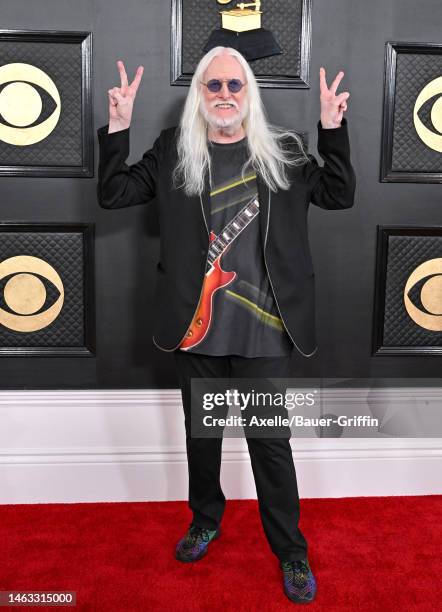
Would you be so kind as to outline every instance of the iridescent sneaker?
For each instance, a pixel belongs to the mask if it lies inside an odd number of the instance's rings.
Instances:
[[[316,580],[311,570],[307,558],[301,560],[297,560],[285,562],[281,562],[281,566],[283,573],[284,592],[291,601],[298,603],[306,603],[310,602],[314,599],[316,592]]]
[[[210,542],[218,538],[221,533],[221,529],[210,530],[205,528],[199,527],[195,525],[191,525],[183,538],[178,543],[176,547],[175,558],[183,562],[192,562],[200,560],[207,552]]]

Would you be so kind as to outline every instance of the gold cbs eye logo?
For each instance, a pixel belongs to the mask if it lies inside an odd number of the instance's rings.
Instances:
[[[21,146],[32,145],[46,138],[55,128],[59,120],[61,109],[61,101],[57,87],[50,77],[42,70],[29,64],[21,63],[13,63],[0,66],[0,115],[9,125],[0,122],[0,140],[12,145]],[[50,116],[37,125],[33,125],[41,115],[43,105],[41,96],[35,85],[42,88],[52,97],[55,107]]]
[[[52,266],[40,258],[29,256],[15,256],[0,262],[0,280],[10,275],[4,287],[4,301],[12,313],[0,308],[0,324],[11,330],[19,332],[32,332],[42,329],[52,323],[60,313],[64,302],[64,288],[61,278]],[[52,306],[42,312],[38,312],[46,302],[47,290],[37,274],[52,282],[59,292],[59,296]]]
[[[416,131],[421,140],[430,148],[438,152],[442,152],[442,77],[438,77],[427,84],[420,92],[416,100],[413,111],[413,119]],[[426,127],[417,114],[426,102],[436,96],[440,96],[433,102],[430,113],[430,119],[432,124],[439,134],[436,133]]]
[[[414,322],[421,327],[433,331],[442,331],[442,258],[436,258],[427,261],[419,265],[411,274],[407,280],[404,290],[404,301],[407,312]],[[413,286],[424,279],[426,279],[420,290],[420,299],[423,306],[427,312],[423,311],[412,303],[408,295]]]

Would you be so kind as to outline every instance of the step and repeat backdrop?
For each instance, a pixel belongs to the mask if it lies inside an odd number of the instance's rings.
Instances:
[[[107,90],[119,83],[115,61],[122,58],[131,74],[140,63],[146,67],[134,113],[129,162],[137,161],[163,128],[176,125],[196,65],[210,41],[237,47],[248,59],[258,81],[270,120],[303,133],[315,155],[316,125],[319,118],[319,66],[325,66],[330,74],[345,70],[342,88],[351,92],[347,117],[357,184],[355,207],[343,214],[317,210],[310,212],[310,240],[316,272],[319,352],[311,359],[295,358],[300,374],[344,377],[439,376],[442,352],[442,40],[439,29],[442,8],[425,1],[419,4],[419,20],[413,21],[415,2],[391,0],[389,13],[380,2],[277,0],[243,3],[215,0],[130,2],[122,16],[120,2],[105,0],[73,6],[40,0],[28,11],[26,2],[3,2],[0,52],[0,388],[176,388],[173,356],[157,349],[152,343],[153,297],[158,251],[158,225],[155,206],[116,211],[100,210],[96,198],[97,128],[107,123]]]

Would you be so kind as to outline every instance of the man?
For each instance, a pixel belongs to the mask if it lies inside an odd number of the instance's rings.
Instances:
[[[320,68],[321,112],[318,124],[318,150],[326,165],[320,167],[314,157],[305,153],[301,139],[296,133],[271,126],[266,119],[255,77],[245,59],[234,48],[216,47],[203,56],[194,74],[178,128],[165,129],[139,162],[128,167],[129,135],[133,106],[144,68],[139,67],[130,86],[122,61],[118,63],[122,86],[109,89],[109,124],[98,130],[100,158],[97,194],[100,206],[111,209],[147,203],[156,198],[161,232],[155,303],[154,343],[160,349],[174,353],[183,400],[189,475],[189,506],[193,512],[193,521],[175,549],[179,561],[197,561],[206,554],[211,542],[220,536],[220,525],[226,502],[220,483],[222,437],[195,437],[191,435],[191,378],[231,379],[290,378],[292,353],[309,358],[317,350],[314,315],[314,275],[307,234],[307,211],[310,202],[327,209],[345,209],[353,206],[355,178],[351,164],[345,112],[349,93],[335,94],[344,72],[340,72],[328,89],[324,69]],[[285,593],[293,602],[309,602],[316,596],[316,582],[308,562],[306,541],[298,526],[299,504],[296,475],[289,438],[248,437],[247,441],[256,487],[263,528],[271,549],[281,563]]]

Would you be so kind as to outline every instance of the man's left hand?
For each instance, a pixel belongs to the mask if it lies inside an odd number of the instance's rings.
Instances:
[[[329,89],[327,85],[325,70],[322,66],[320,69],[320,100],[321,110],[320,119],[323,128],[335,128],[340,127],[343,114],[347,109],[347,100],[350,96],[350,92],[344,92],[338,95],[336,95],[337,88],[344,75],[344,71],[340,71],[335,78]]]

